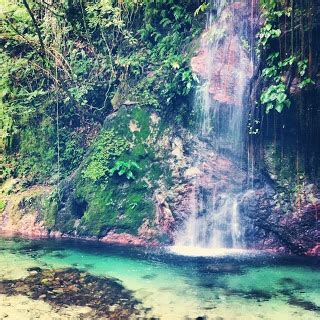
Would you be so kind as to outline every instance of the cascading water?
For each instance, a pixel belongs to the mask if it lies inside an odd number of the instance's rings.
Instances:
[[[206,165],[204,157],[211,148],[220,158],[222,154],[226,154],[236,162],[241,163],[244,150],[244,138],[246,107],[246,94],[253,70],[249,41],[245,40],[251,37],[248,33],[248,7],[247,0],[239,1],[212,0],[209,5],[206,31],[202,36],[198,55],[191,60],[192,70],[197,74],[200,80],[195,99],[195,108],[199,110],[198,133],[198,139],[203,142],[203,150],[198,150],[194,166],[201,170]],[[239,249],[245,246],[243,239],[243,229],[240,222],[238,203],[242,190],[229,190],[220,186],[220,182],[206,175],[205,179],[210,181],[203,185],[203,177],[196,177],[194,183],[194,197],[192,213],[185,223],[184,228],[177,233],[173,251],[187,251],[191,248],[201,249],[219,249],[226,248]]]

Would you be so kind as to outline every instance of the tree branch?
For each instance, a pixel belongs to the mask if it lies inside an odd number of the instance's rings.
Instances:
[[[33,23],[39,40],[40,46],[42,50],[41,55],[43,58],[45,55],[45,47],[41,34],[41,32],[38,25],[33,13],[27,1],[28,0],[23,0],[23,3],[31,18]]]

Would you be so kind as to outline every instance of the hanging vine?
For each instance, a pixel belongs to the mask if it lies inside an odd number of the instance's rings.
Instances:
[[[309,89],[310,86],[315,85],[316,74],[315,69],[320,68],[314,58],[316,48],[313,37],[315,30],[319,27],[319,23],[314,18],[320,14],[316,11],[312,1],[296,0],[284,0],[280,1],[268,0],[261,0],[261,5],[263,25],[258,35],[258,51],[266,62],[262,75],[265,84],[261,95],[260,102],[265,108],[266,113],[273,109],[279,112],[291,106],[290,93],[299,89]]]

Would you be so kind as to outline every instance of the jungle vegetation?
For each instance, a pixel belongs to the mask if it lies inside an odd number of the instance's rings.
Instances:
[[[102,129],[105,119],[117,111],[122,106],[139,106],[133,116],[148,130],[143,110],[155,110],[167,124],[189,127],[192,121],[192,106],[190,102],[197,80],[190,70],[190,60],[197,45],[197,40],[205,25],[205,14],[210,8],[210,2],[197,0],[62,0],[0,0],[0,74],[0,183],[11,177],[20,177],[26,187],[36,184],[56,184],[71,174],[85,160],[87,152],[95,140],[96,146],[82,175],[90,182],[103,184],[115,175],[133,181],[138,173],[142,175],[148,163],[154,159],[152,152],[140,149],[133,149],[132,142],[126,139],[113,127]],[[300,0],[260,0],[259,7],[261,22],[256,41],[257,72],[251,87],[251,109],[248,125],[248,147],[253,149],[257,157],[256,161],[261,162],[261,151],[269,141],[275,141],[277,146],[274,152],[279,155],[278,162],[287,154],[299,175],[301,170],[315,177],[319,176],[320,134],[319,122],[320,112],[319,98],[320,56],[320,6],[316,1]],[[142,129],[138,137],[142,142],[148,135]],[[153,173],[157,177],[156,168]]]

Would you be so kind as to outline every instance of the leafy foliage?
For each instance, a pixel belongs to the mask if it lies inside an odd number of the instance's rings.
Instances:
[[[206,11],[210,4],[211,3],[204,3],[206,2],[203,3],[195,10],[194,15],[196,16],[200,14],[201,13]]]
[[[106,179],[114,173],[116,169],[113,167],[112,162],[125,152],[129,147],[128,143],[122,138],[118,137],[112,129],[108,131],[104,131],[99,137],[98,140],[95,144],[94,152],[89,159],[89,164],[83,172],[84,177],[91,179],[95,182],[103,178]]]
[[[36,182],[47,181],[49,176],[66,176],[79,165],[86,149],[94,139],[99,127],[106,116],[116,110],[127,101],[132,101],[144,107],[155,107],[162,113],[189,113],[178,108],[189,108],[189,103],[179,103],[186,98],[192,89],[194,80],[189,65],[190,60],[188,46],[201,29],[201,19],[193,17],[198,6],[194,1],[170,0],[153,1],[141,0],[114,1],[110,0],[70,1],[55,1],[51,4],[44,2],[28,0],[29,9],[21,2],[0,1],[2,23],[0,27],[0,42],[3,49],[0,55],[0,69],[2,76],[0,82],[0,147],[9,163],[18,158],[16,174],[30,177],[30,181]],[[94,173],[94,167],[91,167],[91,178],[98,179],[106,175],[102,167]]]
[[[116,173],[120,176],[125,175],[127,179],[135,179],[134,172],[135,170],[140,169],[141,169],[138,164],[134,161],[130,160],[129,161],[125,161],[117,160],[113,168],[111,168],[110,172],[112,175]]]
[[[292,82],[295,77],[299,79],[298,87],[301,89],[305,88],[315,83],[310,76],[310,54],[308,59],[305,58],[305,47],[303,43],[300,48],[296,46],[294,26],[297,23],[301,24],[306,14],[305,10],[297,4],[295,8],[282,2],[271,0],[261,0],[260,2],[264,24],[257,35],[258,39],[258,52],[263,53],[263,58],[267,52],[265,68],[261,71],[265,83],[260,100],[265,107],[266,114],[273,109],[280,112],[291,105],[289,93]],[[299,34],[298,37],[304,41],[304,35]],[[285,51],[280,44],[285,41]],[[287,25],[291,25],[291,29],[287,30]],[[305,33],[304,28],[300,33]],[[290,18],[290,24],[286,21]],[[286,33],[290,33],[289,37]],[[290,42],[288,46],[288,38]]]
[[[261,101],[265,106],[266,104],[266,113],[270,113],[268,112],[273,109],[273,108],[280,113],[284,108],[285,107],[290,107],[291,102],[288,99],[286,92],[286,88],[284,84],[283,83],[279,83],[279,84],[270,86],[262,92],[261,97]]]
[[[0,212],[1,214],[4,210],[6,206],[6,202],[4,200],[0,200]]]

